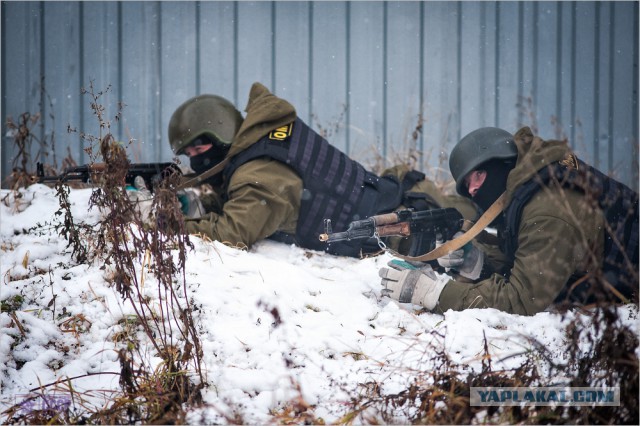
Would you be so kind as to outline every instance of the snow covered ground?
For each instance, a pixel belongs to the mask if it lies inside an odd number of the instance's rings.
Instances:
[[[469,368],[480,368],[486,336],[494,370],[519,366],[535,340],[543,345],[561,362],[565,349],[564,325],[582,314],[573,312],[563,317],[549,311],[529,318],[491,310],[448,311],[444,316],[421,312],[418,307],[381,297],[378,270],[392,258],[387,255],[361,260],[337,257],[265,240],[246,252],[194,237],[195,250],[188,253],[185,282],[199,309],[195,314],[203,343],[206,377],[210,385],[203,394],[209,408],[193,415],[193,422],[225,423],[220,413],[238,410],[250,424],[270,421],[270,413],[298,395],[315,408],[315,415],[331,423],[345,414],[345,403],[367,383],[378,383],[385,394],[404,390],[418,371],[429,369],[433,351],[444,350],[453,361]],[[1,277],[0,300],[6,303],[19,301],[17,306],[0,314],[0,412],[24,399],[33,389],[66,377],[83,377],[72,380],[75,391],[93,395],[93,404],[105,405],[99,390],[119,389],[118,374],[87,374],[121,371],[116,354],[121,345],[114,336],[122,330],[123,319],[134,312],[105,281],[102,265],[74,265],[65,239],[58,235],[53,225],[60,219],[53,214],[60,208],[54,190],[40,184],[21,191],[18,199],[13,192],[2,191],[0,210]],[[71,190],[72,213],[76,222],[95,223],[100,213],[87,209],[91,189]],[[626,306],[622,319],[638,331],[637,309]],[[157,292],[149,291],[150,297],[157,297]]]

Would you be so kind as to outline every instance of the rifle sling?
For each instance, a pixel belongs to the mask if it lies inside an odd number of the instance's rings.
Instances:
[[[475,223],[469,230],[459,237],[449,241],[429,252],[415,257],[402,255],[392,250],[387,249],[391,254],[404,260],[425,262],[437,259],[450,253],[460,248],[469,242],[484,230],[503,210],[505,206],[506,193],[503,193]]]
[[[188,187],[192,187],[200,184],[210,177],[222,172],[224,168],[230,160],[230,158],[224,158],[221,162],[217,164],[212,168],[201,174],[189,179],[182,181],[176,190],[181,190]]]

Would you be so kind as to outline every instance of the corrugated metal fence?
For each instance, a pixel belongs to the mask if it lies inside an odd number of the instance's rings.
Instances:
[[[91,95],[81,93],[92,85],[111,122],[111,131],[122,140],[134,139],[130,157],[135,161],[169,161],[172,157],[165,132],[172,111],[187,98],[203,92],[225,96],[243,110],[251,83],[258,80],[295,105],[301,118],[328,135],[331,142],[371,168],[381,158],[393,159],[415,148],[419,153],[420,167],[433,176],[439,164],[446,166],[447,153],[461,136],[478,127],[492,125],[514,131],[527,124],[544,138],[568,137],[580,157],[638,189],[638,2],[367,2],[187,2],[2,2],[2,178],[10,172],[17,151],[4,122],[9,115],[16,121],[22,112],[44,113],[34,130],[41,139],[49,141],[47,162],[59,162],[69,153],[78,164],[88,160],[78,132],[101,136],[97,118],[90,108]],[[120,121],[115,120],[119,102],[126,104]],[[32,156],[41,148],[33,145]]]

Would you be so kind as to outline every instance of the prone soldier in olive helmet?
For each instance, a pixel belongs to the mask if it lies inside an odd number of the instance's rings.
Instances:
[[[532,315],[550,308],[568,307],[576,304],[638,301],[638,193],[579,160],[564,141],[552,140],[545,141],[534,135],[528,127],[521,128],[514,136],[505,130],[490,127],[476,130],[461,139],[451,152],[449,165],[459,194],[473,200],[484,212],[504,193],[504,209],[491,224],[497,231],[497,246],[471,244],[437,260],[440,265],[457,271],[463,278],[447,279],[417,270],[403,270],[397,267],[380,269],[384,291],[397,300],[421,304],[429,309],[442,311],[472,308],[494,308],[515,314]]]
[[[440,207],[457,207],[466,218],[473,219],[478,213],[472,202],[456,195],[445,196],[421,173],[399,167],[381,176],[375,175],[331,145],[302,121],[290,103],[274,95],[260,83],[253,83],[244,117],[227,99],[212,95],[202,95],[189,99],[176,109],[169,122],[169,140],[175,154],[189,156],[191,168],[215,191],[208,197],[201,197],[205,212],[200,218],[186,218],[186,228],[191,234],[199,233],[234,246],[250,247],[259,240],[269,238],[328,253],[356,257],[379,250],[377,245],[369,247],[367,240],[351,241],[328,244],[321,242],[318,237],[323,231],[324,219],[331,219],[335,229],[345,229],[351,221],[403,207],[429,208]]]

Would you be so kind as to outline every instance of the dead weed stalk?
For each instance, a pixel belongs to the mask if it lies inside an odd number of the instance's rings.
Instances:
[[[71,423],[77,421],[110,424],[135,423],[154,423],[165,424],[184,423],[187,410],[201,403],[201,390],[206,384],[202,360],[203,354],[194,316],[193,301],[186,284],[185,267],[187,249],[192,249],[175,193],[179,178],[177,174],[165,177],[154,190],[153,205],[153,220],[144,219],[129,198],[124,183],[129,167],[125,144],[116,141],[110,131],[111,121],[106,116],[106,110],[99,100],[105,91],[97,91],[91,86],[82,92],[90,96],[90,107],[99,124],[99,137],[83,133],[80,138],[89,143],[85,150],[93,163],[100,159],[105,165],[105,170],[94,182],[95,186],[90,198],[90,208],[97,208],[103,216],[97,225],[89,226],[75,221],[71,212],[68,187],[60,182],[56,187],[61,209],[55,214],[63,218],[57,229],[73,249],[72,258],[79,263],[99,262],[104,264],[106,278],[125,301],[131,304],[135,312],[138,325],[153,348],[151,355],[161,361],[152,363],[147,353],[143,354],[137,341],[126,338],[114,343],[123,347],[118,352],[121,392],[110,396],[111,403],[104,407],[86,408],[82,414],[71,414],[69,406],[58,412],[28,411],[12,410],[6,412],[8,420],[29,423]],[[24,114],[16,128],[20,167],[13,186],[33,183],[26,168],[30,161],[28,145],[37,139],[31,129],[39,116]],[[78,397],[70,386],[66,395],[70,401]],[[77,325],[65,322],[63,326],[77,331]],[[143,280],[147,271],[154,280]],[[120,120],[120,109],[113,119]]]

